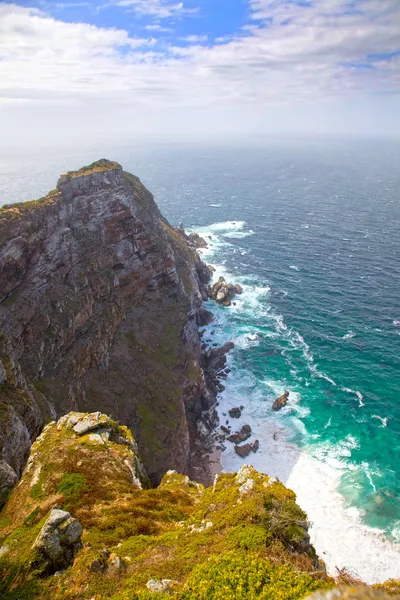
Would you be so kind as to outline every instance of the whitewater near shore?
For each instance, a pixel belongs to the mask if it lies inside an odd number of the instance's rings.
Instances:
[[[210,343],[221,343],[229,337],[236,345],[228,358],[230,374],[225,384],[227,389],[220,395],[218,408],[221,425],[229,423],[233,430],[239,430],[243,424],[250,424],[253,436],[249,441],[260,440],[259,451],[242,460],[234,451],[233,443],[225,442],[226,448],[221,457],[223,471],[236,472],[244,463],[253,465],[257,470],[279,478],[285,485],[295,491],[299,505],[307,512],[311,524],[310,535],[318,554],[325,562],[329,574],[336,576],[339,569],[345,568],[367,583],[376,583],[400,576],[400,545],[385,538],[382,531],[363,524],[361,509],[350,505],[339,491],[342,475],[351,467],[346,461],[358,444],[357,438],[346,434],[340,443],[334,445],[322,442],[309,447],[298,444],[299,436],[306,435],[306,425],[309,409],[301,404],[301,395],[298,391],[289,389],[290,395],[288,406],[278,413],[272,413],[270,399],[279,396],[285,389],[280,382],[266,378],[260,382],[237,356],[237,352],[259,346],[261,335],[277,336],[286,327],[281,316],[275,314],[263,315],[276,321],[276,333],[262,332],[263,310],[259,300],[268,296],[270,286],[250,285],[248,276],[229,273],[225,265],[216,263],[221,249],[229,246],[229,238],[236,240],[251,235],[244,222],[224,222],[197,229],[210,245],[202,251],[203,259],[216,267],[215,279],[222,275],[229,281],[242,284],[244,292],[229,308],[212,307],[217,319],[207,328],[203,338]],[[243,326],[243,315],[250,310],[258,314],[258,328]],[[229,409],[244,405],[241,418],[236,419],[229,418]],[[303,339],[296,341],[304,345],[303,352],[311,354]],[[329,379],[323,372],[317,375]],[[236,318],[242,316],[240,324]]]

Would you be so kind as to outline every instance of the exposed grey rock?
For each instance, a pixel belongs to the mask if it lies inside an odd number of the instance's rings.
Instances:
[[[61,568],[65,568],[71,564],[75,554],[81,547],[81,542],[82,528],[79,522],[71,516],[68,512],[58,509],[53,509],[47,519],[34,543],[33,548],[39,551],[45,560],[46,565],[45,568],[46,571],[54,572]]]
[[[10,465],[3,460],[0,460],[0,506],[2,506],[6,500],[10,491],[18,481],[18,477],[17,475]]]
[[[104,426],[108,424],[111,426],[110,420],[103,414],[99,412],[95,412],[90,414],[79,420],[73,427],[73,431],[79,435],[83,435],[89,432]]]
[[[177,582],[173,580],[165,579],[160,580],[158,579],[152,579],[147,582],[146,586],[149,591],[156,593],[166,592],[172,590],[174,586]]]

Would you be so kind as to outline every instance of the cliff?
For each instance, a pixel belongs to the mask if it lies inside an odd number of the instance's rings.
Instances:
[[[236,473],[217,475],[213,485],[207,488],[174,471],[167,471],[157,488],[150,488],[135,442],[130,431],[102,413],[87,414],[72,412],[58,421],[49,423],[35,442],[23,476],[0,515],[0,597],[5,600],[142,600],[175,598],[179,600],[299,600],[318,590],[315,600],[387,598],[383,590],[399,598],[399,582],[389,582],[379,590],[360,585],[342,590],[327,574],[309,541],[307,517],[297,505],[295,495],[278,481],[245,465]]]
[[[32,453],[20,483],[13,491],[1,515],[0,554],[0,594],[2,598],[58,599],[147,598],[155,593],[167,592],[181,598],[228,598],[227,592],[220,597],[216,592],[227,585],[230,594],[242,584],[244,591],[264,593],[260,597],[297,599],[314,590],[333,587],[308,540],[306,516],[295,503],[295,495],[280,483],[244,465],[238,474],[217,475],[213,486],[206,488],[173,471],[167,472],[157,488],[150,490],[131,431],[99,413],[89,415],[75,412],[47,425],[32,447]],[[286,587],[291,593],[282,597]],[[236,598],[256,597],[242,594]]]
[[[205,314],[202,304],[209,272],[186,237],[163,218],[150,193],[137,178],[123,171],[118,163],[102,160],[78,171],[61,176],[56,189],[40,200],[0,208],[0,503],[22,473],[31,445],[45,423],[72,410],[89,411],[101,410],[129,427],[135,435],[147,473],[153,483],[158,483],[167,469],[175,469],[207,482],[210,477],[198,440],[210,430],[207,411],[212,422],[214,395],[209,392],[201,365],[201,348],[197,326]]]

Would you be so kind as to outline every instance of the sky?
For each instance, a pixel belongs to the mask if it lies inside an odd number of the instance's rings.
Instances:
[[[0,146],[62,145],[71,143],[142,140],[230,140],[236,137],[255,140],[282,135],[388,136],[400,139],[400,0],[20,0],[0,3]]]

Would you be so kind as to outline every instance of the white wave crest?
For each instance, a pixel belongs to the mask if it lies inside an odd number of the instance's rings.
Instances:
[[[391,417],[382,417],[378,415],[372,415],[372,417],[370,417],[381,421],[383,429],[387,427],[388,419]]]

